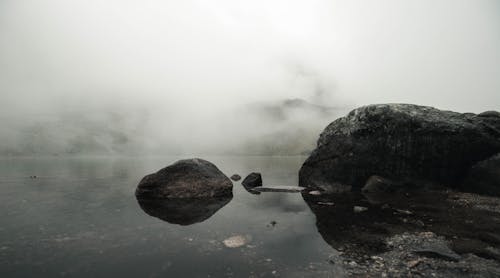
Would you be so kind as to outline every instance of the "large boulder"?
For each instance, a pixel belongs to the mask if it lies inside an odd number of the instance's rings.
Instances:
[[[136,190],[136,196],[139,198],[206,198],[228,196],[232,196],[232,183],[229,178],[222,173],[215,165],[203,159],[196,158],[192,159],[181,160],[154,173],[146,176],[141,180]]]
[[[492,111],[477,115],[470,113],[463,114],[449,111],[443,111],[435,108],[408,104],[380,104],[366,106],[353,110],[346,116],[338,119],[327,126],[320,136],[316,148],[302,166],[299,175],[299,182],[301,186],[333,191],[351,186],[355,189],[361,188],[370,176],[376,175],[406,184],[412,184],[419,186],[426,184],[438,184],[457,188],[461,184],[467,172],[474,164],[500,152],[500,113]]]

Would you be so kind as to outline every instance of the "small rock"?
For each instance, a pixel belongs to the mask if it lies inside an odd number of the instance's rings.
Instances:
[[[262,186],[262,178],[260,173],[254,172],[250,174],[242,181],[242,185],[246,188],[252,188],[260,186]]]
[[[363,212],[368,210],[368,208],[366,207],[358,206],[354,206],[353,210],[356,214],[357,213]]]
[[[418,234],[418,235],[422,237],[429,238],[435,237],[435,234],[432,232],[428,231],[426,232],[422,232]]]
[[[423,227],[425,226],[425,223],[423,221],[419,220],[418,220],[415,222],[418,226]]]
[[[417,265],[421,263],[421,260],[420,259],[416,259],[416,260],[409,261],[407,264],[407,265],[409,268],[413,268],[417,266]]]
[[[395,209],[396,212],[402,214],[408,215],[412,215],[413,213],[410,211],[409,210]]]
[[[247,241],[245,237],[240,235],[236,235],[238,236],[233,236],[223,240],[224,245],[229,248],[235,248],[240,247],[246,244]]]
[[[235,181],[239,181],[241,178],[241,176],[237,174],[233,174],[230,178],[231,178],[231,180]]]

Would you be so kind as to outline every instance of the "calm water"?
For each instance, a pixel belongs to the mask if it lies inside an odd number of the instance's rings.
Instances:
[[[0,277],[25,277],[29,276],[48,277],[64,276],[73,277],[316,277],[328,277],[341,274],[334,264],[329,263],[329,259],[338,253],[322,239],[315,224],[315,217],[299,193],[265,193],[254,195],[246,192],[239,182],[234,183],[234,197],[214,207],[206,213],[206,218],[215,211],[213,215],[204,221],[188,225],[173,224],[151,216],[142,209],[134,195],[135,186],[143,176],[185,157],[158,157],[154,158],[90,158],[0,159],[0,207],[1,215],[0,238]],[[203,157],[214,163],[228,176],[234,173],[244,176],[254,170],[262,173],[265,185],[297,185],[297,173],[305,157],[294,157]],[[238,248],[226,248],[222,240],[235,235],[242,235],[249,241],[245,246]],[[168,208],[155,212],[164,219],[174,219],[180,215],[169,215]],[[199,211],[194,211],[193,222],[200,220]]]

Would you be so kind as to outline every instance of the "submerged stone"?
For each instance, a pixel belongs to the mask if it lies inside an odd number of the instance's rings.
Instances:
[[[243,246],[247,243],[247,239],[243,236],[241,235],[236,235],[238,236],[233,236],[228,238],[223,241],[224,245],[229,248],[237,248]]]

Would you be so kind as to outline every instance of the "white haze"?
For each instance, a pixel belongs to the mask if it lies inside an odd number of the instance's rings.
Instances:
[[[355,106],[372,103],[407,102],[466,112],[477,112],[500,109],[500,0],[386,0],[382,1],[260,0],[191,0],[175,1],[139,0],[0,0],[0,154],[20,155],[31,154],[98,153],[128,154],[133,153],[301,153],[311,148],[320,131],[325,125]],[[325,115],[301,107],[286,109],[283,119],[273,120],[256,108],[262,106],[280,106],[285,99],[303,99],[313,104],[336,108]]]

